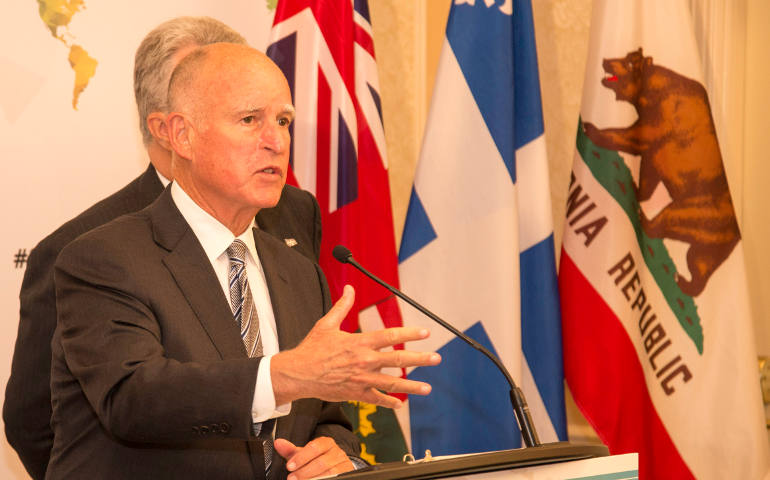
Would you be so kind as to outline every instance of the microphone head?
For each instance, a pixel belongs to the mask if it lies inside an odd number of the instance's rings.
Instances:
[[[352,254],[349,249],[342,245],[338,245],[333,248],[332,254],[336,260],[342,263],[348,263],[351,258],[352,260]]]

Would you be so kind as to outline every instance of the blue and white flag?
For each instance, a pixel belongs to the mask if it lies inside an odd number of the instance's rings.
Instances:
[[[542,443],[566,439],[560,314],[556,278],[548,172],[531,5],[530,0],[455,0],[451,10],[399,255],[399,271],[403,290],[501,357],[508,370],[525,393]],[[418,348],[437,349],[444,359],[440,367],[416,368],[407,376],[433,384],[433,392],[427,397],[411,396],[402,426],[417,458],[428,448],[434,455],[487,451],[520,447],[522,441],[509,399],[507,382],[488,359],[406,305],[402,305],[404,324],[430,327],[432,336]]]

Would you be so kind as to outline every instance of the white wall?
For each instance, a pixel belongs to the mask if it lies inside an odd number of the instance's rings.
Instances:
[[[84,10],[75,13],[66,33],[60,30],[67,42],[81,45],[98,63],[95,74],[79,98],[77,111],[72,106],[74,74],[68,62],[69,46],[53,37],[40,17],[38,1],[4,2],[0,25],[0,132],[0,197],[2,204],[0,247],[4,259],[0,273],[3,287],[0,293],[0,363],[0,402],[4,399],[17,329],[19,306],[18,295],[24,269],[15,267],[14,256],[21,250],[29,251],[57,226],[128,182],[146,167],[147,159],[142,146],[132,88],[133,55],[143,36],[163,20],[182,15],[208,15],[220,19],[240,32],[255,46],[265,48],[272,19],[265,0],[194,0],[110,2],[86,1]],[[8,445],[4,435],[0,435],[0,479],[28,478],[15,453]]]

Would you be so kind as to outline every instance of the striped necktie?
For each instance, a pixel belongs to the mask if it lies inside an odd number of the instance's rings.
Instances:
[[[234,319],[240,330],[240,334],[249,357],[261,357],[263,353],[258,316],[248,281],[245,263],[246,246],[243,241],[236,238],[226,252],[229,259],[229,271],[228,275],[231,307]],[[272,437],[274,422],[274,418],[264,422],[253,425],[254,433],[262,442],[265,460],[265,472],[269,472],[272,461],[273,449],[273,441]]]
[[[250,291],[245,262],[245,256],[247,248],[243,241],[236,238],[226,252],[229,259],[229,276],[228,274],[231,307],[234,319],[240,330],[240,334],[249,357],[258,357],[263,355],[261,337],[259,329],[259,321],[251,290]]]

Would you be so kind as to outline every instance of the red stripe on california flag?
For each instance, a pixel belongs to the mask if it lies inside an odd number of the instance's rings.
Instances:
[[[563,345],[565,377],[579,408],[589,417],[612,454],[639,452],[640,479],[666,478],[685,479],[694,478],[675,447],[656,411],[647,390],[642,368],[629,337],[615,315],[562,248],[559,272],[559,287],[561,294]]]

